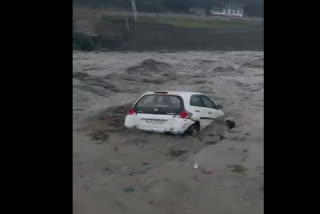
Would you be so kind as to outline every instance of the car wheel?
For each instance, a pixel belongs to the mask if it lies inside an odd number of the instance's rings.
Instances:
[[[186,132],[186,134],[190,136],[194,136],[198,133],[199,129],[197,124],[194,124],[190,126]]]

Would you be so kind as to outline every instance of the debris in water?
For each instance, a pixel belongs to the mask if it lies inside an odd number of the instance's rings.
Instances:
[[[194,165],[194,168],[197,169],[198,167],[198,165],[197,160]]]
[[[168,155],[169,155],[173,157],[178,157],[187,152],[189,151],[181,150],[171,150]]]
[[[219,135],[220,139],[220,141],[224,140],[226,137],[222,135]]]
[[[242,174],[245,173],[245,172],[247,169],[241,165],[236,164],[234,165],[228,165],[228,168],[231,168],[231,171],[234,173]]]
[[[123,191],[127,193],[129,192],[133,192],[134,190],[134,188],[130,187],[125,187],[124,186]]]
[[[225,119],[225,122],[226,124],[229,129],[229,130],[235,127],[236,125],[236,124],[233,118],[229,117]]]
[[[204,174],[212,174],[212,171],[210,170],[203,169],[200,171]]]
[[[144,165],[149,165],[149,163],[147,162],[144,162],[140,164]]]
[[[153,179],[152,178],[147,181],[144,183],[146,184],[150,183]]]
[[[153,168],[152,167],[151,165],[145,165],[144,168],[145,170],[149,170]]]

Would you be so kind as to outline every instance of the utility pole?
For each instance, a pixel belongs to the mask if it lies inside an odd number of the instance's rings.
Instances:
[[[132,9],[135,22],[137,20],[137,16],[138,16],[136,8],[135,0],[131,0]]]
[[[129,24],[127,14],[127,12],[125,12],[126,21],[127,27],[128,33],[129,31]]]

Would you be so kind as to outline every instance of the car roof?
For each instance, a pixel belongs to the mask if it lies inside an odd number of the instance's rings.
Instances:
[[[152,91],[154,92],[148,91],[150,92],[147,92],[143,95],[148,94],[157,94],[157,92],[159,93],[164,92],[168,92],[165,94],[170,95],[186,96],[189,95],[189,96],[195,94],[201,94],[202,96],[202,93],[196,92],[179,91]]]

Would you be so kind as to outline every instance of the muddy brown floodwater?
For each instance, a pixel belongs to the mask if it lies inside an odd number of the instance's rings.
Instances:
[[[210,52],[174,52],[162,51],[160,52],[73,52],[73,202],[74,214],[91,213],[136,214],[167,214],[196,213],[203,214],[216,213],[259,214],[263,213],[264,166],[263,147],[264,68],[264,52],[224,52],[220,51]],[[126,129],[123,124],[124,118],[135,99],[144,92],[155,90],[171,90],[204,92],[224,107],[225,117],[214,122],[197,136],[180,136],[150,133]],[[233,117],[237,126],[229,130],[223,121],[227,117]],[[196,162],[199,168],[193,168]]]

